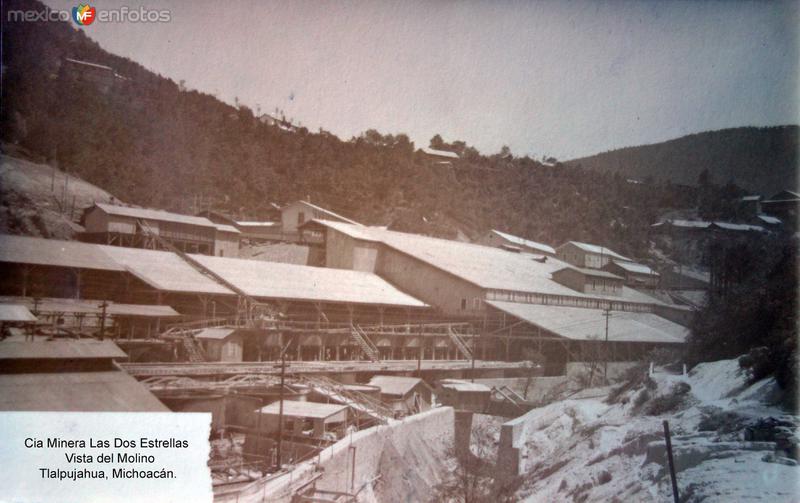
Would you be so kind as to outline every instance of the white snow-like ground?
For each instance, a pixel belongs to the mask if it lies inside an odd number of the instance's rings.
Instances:
[[[736,359],[700,364],[686,376],[655,373],[653,377],[657,387],[649,392],[652,397],[668,392],[679,380],[692,386],[679,409],[657,416],[645,415],[633,404],[643,387],[627,392],[622,403],[607,405],[602,397],[559,401],[538,409],[521,450],[523,481],[517,493],[518,501],[535,502],[567,501],[586,502],[673,501],[668,471],[659,463],[646,461],[648,443],[663,441],[663,419],[669,420],[674,449],[689,448],[699,453],[695,462],[679,471],[678,482],[682,502],[800,501],[800,467],[761,461],[770,451],[743,441],[741,423],[761,417],[787,417],[786,412],[764,402],[774,395],[776,385],[770,379],[748,386]],[[698,425],[703,417],[721,411],[734,413],[741,424],[728,430],[698,432]]]

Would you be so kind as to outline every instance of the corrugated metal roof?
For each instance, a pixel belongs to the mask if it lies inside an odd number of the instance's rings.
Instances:
[[[610,272],[598,269],[582,268],[572,265],[567,265],[567,266],[552,273],[555,274],[564,270],[571,270],[576,271],[585,276],[606,278],[611,279],[623,280],[623,278]]]
[[[425,383],[422,379],[413,377],[389,376],[377,375],[372,378],[369,384],[380,388],[382,394],[385,394],[399,396],[404,396],[410,392],[415,387],[421,383]]]
[[[170,306],[164,305],[146,305],[130,304],[110,303],[106,311],[111,315],[122,316],[157,317],[177,317],[181,315]]]
[[[214,225],[210,220],[204,217],[179,214],[156,209],[138,208],[100,203],[94,205],[109,214],[147,220],[158,221],[164,221],[187,224],[205,227],[213,227]]]
[[[618,261],[613,261],[616,265],[627,271],[638,274],[645,274],[653,276],[659,276],[659,274],[646,265],[632,262]]]
[[[106,255],[95,245],[79,242],[54,240],[22,236],[0,235],[0,262],[36,265],[47,265],[76,268],[115,271],[124,271],[124,268]]]
[[[0,321],[9,322],[30,322],[37,321],[37,318],[30,312],[26,306],[17,304],[0,304]]]
[[[603,255],[618,259],[619,260],[630,261],[632,260],[615,252],[614,251],[602,246],[586,243],[574,241],[570,241],[561,246],[563,247],[567,244],[571,244],[585,251],[590,253]]]
[[[127,354],[114,343],[110,341],[82,340],[54,340],[50,341],[0,341],[0,360],[41,359],[100,359],[127,358]]]
[[[420,150],[429,155],[433,155],[443,157],[454,159],[458,159],[460,157],[457,153],[449,151],[435,149],[427,147],[422,147]]]
[[[98,246],[107,256],[123,266],[129,272],[145,283],[158,290],[185,293],[228,294],[233,295],[233,292],[196,270],[177,255],[171,252],[109,246],[102,245]]]
[[[302,204],[320,212],[327,215],[335,218],[344,222],[356,225],[362,225],[355,221],[325,208],[318,206],[307,201],[301,200],[296,202]],[[292,205],[287,205],[288,207]]]
[[[483,392],[490,393],[492,389],[487,386],[479,383],[473,383],[468,381],[453,379],[444,379],[439,381],[439,385],[444,388],[450,389],[461,392]]]
[[[718,222],[716,221],[712,223],[715,226],[725,230],[738,231],[747,231],[764,232],[765,230],[763,227],[754,225],[742,224],[738,224],[727,222]]]
[[[496,230],[493,229],[492,232],[504,239],[513,243],[540,251],[544,253],[555,254],[556,252],[554,248],[542,243],[540,243],[523,238]]]
[[[378,236],[372,234],[375,232],[379,232],[385,230],[385,228],[379,227],[368,227],[360,225],[354,225],[343,222],[333,221],[321,219],[314,219],[303,225],[305,226],[314,223],[330,228],[359,240],[374,242],[381,242]]]
[[[224,340],[225,339],[237,330],[234,328],[206,328],[200,332],[195,335],[195,338],[204,339]]]
[[[76,313],[99,314],[103,311],[100,306],[103,301],[98,300],[80,299],[40,298],[37,304],[31,297],[13,297],[1,296],[0,301],[0,308],[7,303],[18,303],[30,309],[36,308],[40,313]],[[164,305],[146,305],[115,303],[107,301],[107,314],[121,316],[162,317],[174,317],[181,315],[171,307]]]
[[[487,301],[488,304],[519,319],[562,337],[574,340],[588,340],[592,339],[605,340],[605,321],[604,310],[529,304],[495,301]],[[651,313],[613,311],[609,323],[609,340],[623,342],[668,343],[684,343],[689,332],[687,328]]]
[[[140,383],[124,372],[120,371],[93,372],[42,373],[20,374],[0,374],[0,410],[9,411],[70,411],[103,412],[170,412],[165,406]]]
[[[758,218],[766,223],[775,225],[780,224],[783,222],[778,218],[772,216],[761,214],[757,216]]]
[[[200,263],[250,295],[255,297],[381,305],[394,306],[425,307],[426,304],[402,292],[378,276],[367,272],[252,260],[217,257],[202,255],[192,255]]]
[[[676,227],[687,228],[706,228],[710,226],[711,222],[706,221],[692,220],[667,220],[653,224],[654,227],[657,226],[667,225]]]
[[[309,418],[325,419],[348,409],[347,405],[317,403],[313,402],[283,400],[283,414],[288,417]],[[278,401],[259,409],[262,414],[279,415],[280,402]]]
[[[216,231],[225,232],[238,234],[242,234],[239,230],[234,227],[230,225],[214,223],[213,225],[218,230]]]
[[[269,221],[236,221],[236,225],[244,227],[255,226],[273,227],[279,225],[279,222]]]
[[[620,295],[583,294],[552,280],[552,273],[570,265],[555,258],[549,258],[543,263],[533,259],[531,255],[511,253],[499,248],[399,232],[373,227],[355,226],[339,222],[315,220],[320,224],[360,240],[383,243],[392,248],[483,288],[588,298],[609,299],[621,301],[648,303],[660,303],[653,298],[624,286]]]

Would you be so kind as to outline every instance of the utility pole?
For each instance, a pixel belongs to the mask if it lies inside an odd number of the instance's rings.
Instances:
[[[100,326],[99,337],[100,341],[104,340],[105,323],[106,319],[108,303],[104,300],[99,307],[101,308]]]
[[[605,343],[604,350],[605,354],[604,372],[604,381],[608,382],[607,381],[607,366],[609,358],[608,338],[609,330],[609,319],[611,315],[611,311],[610,306],[604,311],[603,316],[605,316]]]
[[[421,322],[419,325],[418,346],[418,350],[417,373],[417,377],[421,377],[421,364],[423,348],[423,335],[422,337],[423,328]]]
[[[284,417],[283,418],[284,404],[284,396],[285,374],[286,363],[285,356],[287,350],[288,350],[289,345],[288,343],[281,353],[281,369],[279,395],[279,416],[278,431],[277,454],[277,471],[280,471],[282,464],[282,441]]]

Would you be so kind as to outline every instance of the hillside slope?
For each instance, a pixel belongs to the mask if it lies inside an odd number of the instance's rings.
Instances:
[[[793,186],[797,188],[798,164],[798,137],[800,129],[795,125],[763,128],[745,127],[706,132],[686,136],[661,143],[619,149],[569,161],[567,164],[619,174],[642,181],[650,179],[688,185],[697,185],[701,173],[707,169],[714,183],[724,184],[732,180],[737,185],[753,192],[768,196]]]
[[[84,209],[98,202],[109,202],[115,199],[110,193],[81,179],[50,166],[31,162],[20,158],[0,155],[0,233],[20,234],[65,239],[71,239],[80,228],[77,224]]]
[[[772,378],[749,384],[735,359],[700,364],[685,376],[656,372],[646,385],[635,386],[609,401],[600,389],[596,398],[562,400],[532,411],[526,417],[530,423],[521,453],[524,475],[515,500],[535,503],[547,501],[617,502],[630,501],[673,501],[663,438],[662,420],[669,420],[681,501],[692,502],[716,502],[745,501],[783,502],[796,501],[800,469],[784,450],[789,444],[796,445],[798,418],[769,403],[779,393]]]
[[[68,23],[8,22],[8,9],[43,9],[36,0],[10,0],[2,3],[4,84],[0,114],[0,141],[25,149],[42,162],[59,166],[131,203],[182,212],[210,207],[255,219],[268,218],[272,202],[281,204],[311,195],[314,202],[367,224],[387,225],[394,229],[454,238],[461,233],[473,239],[493,227],[555,246],[569,239],[594,242],[634,257],[646,255],[649,226],[658,218],[660,208],[684,208],[694,206],[697,194],[680,188],[627,183],[624,177],[500,154],[484,155],[459,140],[437,146],[461,154],[451,165],[440,165],[427,159],[404,133],[382,134],[372,129],[346,142],[325,131],[311,132],[304,128],[263,122],[245,105],[234,107],[156,74],[130,60],[109,53]],[[108,66],[106,70],[70,60]]]

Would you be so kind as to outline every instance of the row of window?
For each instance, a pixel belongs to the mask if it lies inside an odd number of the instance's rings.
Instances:
[[[478,311],[481,307],[481,298],[476,297],[472,299],[472,308]],[[466,310],[468,305],[468,299],[462,297],[461,302],[461,310]]]
[[[616,310],[620,311],[639,312],[652,312],[652,306],[646,304],[612,301],[597,299],[523,292],[508,291],[500,290],[489,290],[486,295],[487,300],[505,301],[535,304],[564,306]],[[462,299],[462,309],[465,309],[465,305],[466,299]]]

